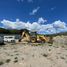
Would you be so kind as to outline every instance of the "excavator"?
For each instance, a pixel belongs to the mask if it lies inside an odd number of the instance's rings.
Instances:
[[[30,35],[30,42],[34,43],[37,42],[37,33],[35,32],[31,32],[29,33]]]
[[[19,38],[20,43],[21,41],[24,42],[24,41],[29,42],[35,43],[38,42],[44,42],[45,44],[45,42],[49,43],[53,43],[53,40],[52,39],[54,38],[43,35],[40,36],[39,34],[38,36],[36,32],[30,32],[32,31],[28,32],[24,31],[25,32],[22,32],[20,40]]]
[[[31,32],[23,31],[21,34],[21,36],[19,40],[19,42],[25,42],[23,41],[27,42],[31,42],[33,43],[37,42],[37,33],[35,32]]]
[[[52,43],[53,43],[53,38],[52,37],[48,37],[48,36],[43,35],[41,36],[40,36],[36,39],[40,40],[40,42]]]

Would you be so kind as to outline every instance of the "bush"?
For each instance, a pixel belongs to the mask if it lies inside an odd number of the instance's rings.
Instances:
[[[45,57],[49,56],[47,54],[43,54],[44,58]]]
[[[2,61],[0,61],[0,65],[3,65],[5,63]]]
[[[6,63],[8,63],[12,60],[8,59],[7,58]]]
[[[13,58],[15,59],[14,62],[14,63],[18,62],[18,57]]]
[[[18,60],[17,58],[14,62],[14,63],[18,62]]]
[[[62,59],[66,59],[65,58],[61,56],[60,58]]]
[[[15,57],[15,59],[18,59],[18,57]]]
[[[51,49],[48,50],[51,51]]]

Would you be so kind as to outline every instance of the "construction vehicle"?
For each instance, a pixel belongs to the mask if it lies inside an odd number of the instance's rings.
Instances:
[[[21,36],[19,40],[19,42],[32,42],[33,43],[37,41],[37,33],[35,32],[30,32],[32,31],[29,32],[26,30],[22,31],[21,32]]]
[[[30,41],[30,37],[29,34],[27,30],[23,30],[25,31],[21,31],[21,36],[19,40],[19,42],[29,42]]]
[[[35,32],[29,32],[30,36],[30,42],[34,43],[37,42],[37,33]]]
[[[39,35],[38,37],[37,35],[37,41],[39,42],[41,42],[46,43],[44,42],[49,43],[53,43],[53,38],[48,36],[43,35]]]
[[[35,32],[24,30],[25,31],[21,31],[21,36],[19,40],[21,42],[29,42],[33,43],[38,42],[43,42],[52,43],[53,41],[52,42],[52,37],[47,36],[43,35],[37,35],[37,33]]]

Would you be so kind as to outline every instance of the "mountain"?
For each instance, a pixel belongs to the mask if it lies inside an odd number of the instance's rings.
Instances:
[[[19,34],[20,32],[20,30],[13,29],[12,31],[12,29],[8,29],[0,28],[0,34]]]

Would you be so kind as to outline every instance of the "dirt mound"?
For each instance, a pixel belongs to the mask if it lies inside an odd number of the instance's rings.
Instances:
[[[64,35],[60,36],[57,36],[53,38],[54,43],[60,44],[64,44],[67,45],[67,36],[62,36]]]

